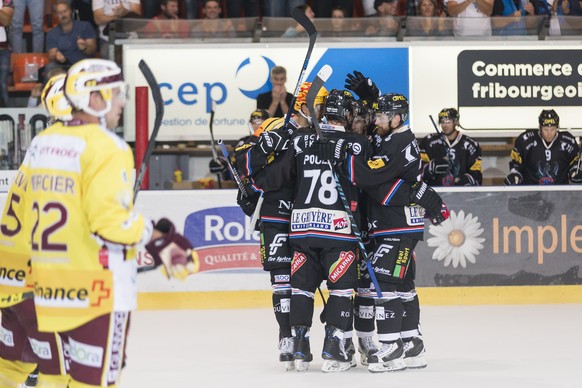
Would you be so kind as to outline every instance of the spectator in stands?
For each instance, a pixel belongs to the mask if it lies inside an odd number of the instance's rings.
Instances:
[[[0,0],[0,108],[6,107],[8,104],[8,76],[10,73],[10,51],[8,48],[8,36],[6,30],[12,20],[12,16],[14,13],[14,7],[12,4],[12,0]]]
[[[577,184],[582,184],[582,172],[580,168],[580,162],[579,147],[573,135],[567,131],[559,131],[559,115],[552,109],[541,111],[538,120],[538,129],[527,130],[516,138],[509,165],[510,171],[504,181],[504,185],[544,185],[567,184],[571,182]]]
[[[454,29],[455,36],[488,36],[492,35],[490,19],[493,8],[493,0],[467,0],[463,1],[457,0],[445,0],[448,13],[451,17],[456,17]]]
[[[141,7],[140,0],[93,0],[92,6],[95,22],[99,27],[100,49],[101,58],[108,58],[108,37],[104,31],[106,26],[110,23],[118,19],[132,15],[141,15]]]
[[[276,66],[271,69],[270,79],[272,86],[272,90],[268,92],[261,94],[257,97],[257,102],[256,109],[266,109],[271,117],[281,117],[286,114],[293,99],[293,95],[286,91],[285,85],[286,81],[286,69],[281,66]]]
[[[10,36],[12,49],[14,53],[22,53],[26,52],[26,44],[23,35],[23,30],[26,10],[27,8],[32,29],[32,52],[39,53],[44,52],[44,20],[45,0],[14,0],[10,2],[14,5],[14,16],[13,14]]]
[[[264,16],[271,17],[290,17],[292,9],[305,4],[307,2],[304,0],[263,0]]]
[[[582,16],[582,8],[580,2],[577,0],[554,0],[552,4],[552,9],[555,14],[561,16]]]
[[[415,19],[408,19],[407,28],[412,35],[421,36],[439,36],[450,35],[450,31],[446,27],[446,15],[444,11],[439,10],[438,4],[436,0],[420,0],[417,10],[415,12],[416,15],[423,18]]]
[[[187,38],[189,35],[189,26],[187,21],[179,22],[179,0],[161,0],[160,13],[151,19],[153,20],[145,26],[141,35],[150,38]]]
[[[525,4],[524,8],[528,16],[539,15],[551,15],[552,11],[551,7],[546,0],[530,0]]]
[[[419,0],[399,0],[399,3],[405,2],[405,8],[406,10],[404,14],[407,16],[421,16],[421,1]],[[446,16],[445,8],[443,0],[435,0],[436,10],[436,16]]]
[[[58,18],[59,25],[54,28],[47,33],[46,42],[47,53],[53,66],[61,66],[68,69],[73,64],[83,59],[94,57],[97,50],[97,39],[95,30],[89,22],[74,20],[72,10],[68,0],[57,0],[54,7],[55,12]]]
[[[236,36],[235,28],[231,21],[227,19],[221,19],[220,16],[222,12],[220,1],[216,0],[206,0],[202,11],[204,15],[203,21],[195,25],[191,32],[191,37],[219,37],[232,38]]]
[[[527,14],[521,0],[494,0],[492,14],[493,17],[492,22],[492,31],[493,35],[526,35],[525,26],[525,20],[520,17]]]
[[[369,25],[365,30],[365,35],[377,35],[381,36],[386,35],[394,35],[397,31],[399,27],[398,22],[394,17],[397,16],[397,0],[375,0],[374,5],[376,12],[372,17],[378,18],[375,22]]]
[[[227,18],[241,18],[241,10],[245,11],[244,12],[244,17],[259,17],[259,0],[227,0]]]
[[[353,17],[354,0],[318,0],[316,1],[312,1],[312,5],[314,13],[320,18],[328,18],[333,17],[333,11],[336,9],[344,9],[344,17]]]
[[[142,5],[142,9],[143,17],[146,19],[153,19],[158,13],[160,9],[161,4],[161,0],[143,0],[141,1]]]
[[[283,33],[282,37],[290,38],[293,37],[297,37],[306,35],[306,31],[304,29],[301,25],[297,23],[295,27],[290,27]],[[303,5],[296,7],[301,9],[312,22],[316,16],[312,9],[310,5]]]

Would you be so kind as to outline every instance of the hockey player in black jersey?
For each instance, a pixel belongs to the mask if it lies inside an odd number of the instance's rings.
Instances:
[[[423,163],[422,178],[428,184],[432,186],[477,186],[482,184],[481,149],[479,143],[472,138],[460,132],[457,128],[459,124],[459,112],[454,108],[446,108],[439,111],[438,120],[442,132],[429,134],[420,141],[420,150]]]
[[[504,181],[505,185],[535,185],[566,184],[570,182],[578,184],[582,183],[582,175],[579,164],[579,148],[573,135],[566,131],[559,131],[559,117],[557,113],[553,110],[542,110],[538,118],[539,126],[537,130],[528,130],[524,132],[516,139],[509,164],[510,171]]]

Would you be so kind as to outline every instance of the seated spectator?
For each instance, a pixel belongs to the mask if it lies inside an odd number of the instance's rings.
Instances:
[[[282,37],[290,38],[293,37],[306,36],[306,32],[300,24],[296,24],[296,27],[290,27],[283,33]],[[312,22],[316,16],[312,9],[310,5],[302,5],[296,8],[301,9]]]
[[[454,32],[455,36],[491,36],[492,34],[490,19],[493,9],[493,0],[467,0],[463,1],[457,0],[446,0],[446,5],[449,15],[456,18],[454,28]]]
[[[10,51],[8,45],[7,29],[11,22],[14,10],[12,3],[12,0],[0,0],[0,107],[6,107],[8,103],[8,79],[10,71]]]
[[[47,33],[46,44],[48,56],[53,65],[61,66],[67,68],[73,64],[83,59],[94,57],[97,50],[96,32],[90,23],[83,21],[74,20],[72,10],[68,0],[57,0],[54,9],[57,15],[59,25],[54,28]]]
[[[443,11],[439,11],[438,5],[436,0],[420,0],[417,11],[414,13],[421,18],[417,19],[409,19],[407,27],[412,34],[419,36],[439,36],[448,35],[451,33],[446,28],[446,15]]]
[[[398,20],[394,18],[397,16],[397,0],[375,0],[374,7],[376,10],[376,14],[370,16],[378,18],[378,21],[368,26],[365,30],[365,35],[379,35],[377,36],[393,35],[398,31],[399,27]]]
[[[236,34],[234,26],[230,20],[220,19],[220,17],[222,10],[219,0],[206,0],[202,10],[204,17],[202,22],[195,25],[191,32],[191,37],[216,37],[231,38],[236,37]]]
[[[523,6],[521,0],[494,0],[492,14],[493,18],[492,21],[493,35],[526,35],[525,26],[525,19],[520,18],[527,13]]]
[[[15,53],[23,53],[27,52],[26,43],[23,36],[23,30],[25,18],[25,12],[27,9],[32,29],[32,52],[39,53],[44,52],[44,22],[45,0],[13,0],[8,3],[15,5],[10,32],[12,51]]]
[[[105,31],[105,27],[110,23],[118,19],[132,15],[141,15],[141,7],[140,0],[93,0],[92,6],[95,22],[99,27],[100,49],[101,58],[108,58],[108,37]]]
[[[187,38],[189,35],[189,26],[187,21],[179,22],[179,0],[161,0],[160,13],[156,16],[144,27],[143,32],[144,37],[157,38]]]
[[[287,80],[286,77],[286,69],[281,66],[276,66],[271,69],[270,80],[272,86],[272,90],[258,95],[256,109],[266,109],[271,117],[281,117],[286,114],[293,98],[293,95],[286,90],[285,84]]]

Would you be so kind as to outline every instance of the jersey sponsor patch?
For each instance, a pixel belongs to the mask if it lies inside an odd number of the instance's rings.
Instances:
[[[411,226],[415,226],[424,225],[425,221],[424,220],[424,213],[420,206],[405,206],[404,209],[405,214],[407,223],[407,225]]]
[[[374,317],[374,306],[364,306],[360,305],[358,310],[358,314],[359,318],[364,319],[373,319]]]
[[[290,282],[290,275],[275,275],[274,278],[275,283],[286,283]]]
[[[355,260],[355,254],[351,251],[342,251],[338,260],[332,265],[330,269],[330,273],[328,278],[330,282],[336,283],[348,270],[351,265]]]
[[[325,231],[342,234],[351,234],[351,228],[348,221],[347,213],[344,211],[338,211],[315,208],[311,208],[307,209],[294,209],[291,218],[291,232],[314,231]]]
[[[31,345],[33,352],[40,358],[46,360],[51,360],[52,358],[52,354],[49,342],[45,341],[40,341],[29,337],[29,341]]]
[[[306,263],[307,259],[305,255],[303,253],[295,252],[293,258],[291,265],[291,275],[292,275],[302,266]]]
[[[14,347],[14,337],[13,332],[0,326],[0,342],[2,342],[5,346],[10,347]]]
[[[103,358],[104,348],[87,344],[76,341],[69,337],[68,342],[68,350],[70,358],[73,362],[90,367],[96,368],[100,368],[102,364]]]

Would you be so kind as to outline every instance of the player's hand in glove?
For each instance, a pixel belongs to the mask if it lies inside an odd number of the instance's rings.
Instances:
[[[239,188],[237,195],[237,203],[245,215],[252,217],[253,214],[257,205],[258,200],[260,196],[260,193],[255,191],[251,188],[249,184],[245,184],[245,189],[248,195],[246,197]]]
[[[355,70],[354,69],[353,74],[347,74],[344,87],[347,89],[352,91],[358,95],[361,100],[365,100],[369,102],[372,102],[377,100],[380,94],[380,91],[371,79],[366,77],[361,73]]]
[[[174,224],[169,219],[161,218],[153,228],[162,234],[162,236],[152,240],[145,247],[147,251],[153,258],[155,267],[162,266],[162,270],[167,277],[183,280],[189,275],[198,272],[200,264],[198,255],[188,240],[180,234],[176,232]]]
[[[449,160],[446,156],[441,158],[435,158],[431,160],[425,167],[425,171],[428,171],[429,174],[433,176],[449,174],[450,167],[449,166]]]
[[[288,148],[289,137],[286,131],[280,132],[276,130],[266,131],[261,134],[257,142],[259,149],[264,155],[268,155],[274,152],[282,151]]]
[[[313,153],[318,156],[321,160],[326,161],[332,161],[341,162],[347,158],[347,151],[348,143],[343,139],[318,139],[312,144]]]
[[[210,172],[214,174],[222,173],[223,174],[227,173],[228,169],[228,164],[227,160],[222,157],[217,157],[219,158],[210,160],[209,165]]]
[[[477,186],[478,182],[469,174],[465,173],[460,177],[455,179],[454,185],[457,186]]]
[[[426,217],[430,219],[433,225],[437,225],[449,218],[450,214],[447,207],[444,204],[438,193],[424,182],[416,182],[411,186],[410,193],[410,200],[411,204],[416,204],[424,208]]]
[[[509,186],[510,185],[519,185],[523,182],[523,178],[521,174],[520,173],[516,171],[511,171],[507,176],[504,181],[504,184]]]
[[[570,181],[575,184],[582,184],[582,171],[577,167],[570,170]]]

